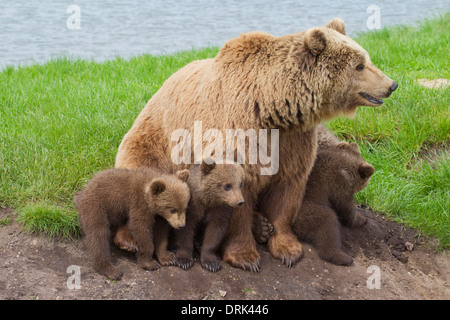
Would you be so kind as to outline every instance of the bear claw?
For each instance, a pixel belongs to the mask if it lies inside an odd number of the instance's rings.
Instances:
[[[212,262],[210,263],[202,263],[202,267],[209,271],[214,273],[220,270],[221,267],[221,263],[219,262]]]
[[[180,259],[182,258],[177,258],[175,261],[175,265],[183,269],[183,270],[187,270],[191,268],[194,264],[194,259],[192,258],[186,258]]]

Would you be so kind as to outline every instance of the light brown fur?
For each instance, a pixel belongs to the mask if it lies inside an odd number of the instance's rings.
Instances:
[[[173,131],[182,128],[192,131],[194,121],[202,121],[203,131],[214,128],[223,132],[230,128],[243,129],[276,128],[280,130],[279,143],[279,170],[274,176],[260,176],[261,164],[249,164],[247,155],[244,167],[246,175],[246,184],[243,191],[246,204],[234,210],[225,246],[224,259],[234,266],[253,271],[259,270],[259,255],[251,232],[253,211],[259,196],[262,202],[260,206],[263,214],[273,222],[276,231],[267,243],[272,256],[283,260],[289,266],[299,260],[302,254],[302,248],[291,228],[301,204],[308,175],[312,167],[316,152],[316,127],[319,122],[343,114],[352,114],[358,105],[377,106],[359,94],[363,91],[377,98],[388,97],[395,84],[372,64],[366,51],[350,38],[340,33],[345,30],[342,20],[334,19],[327,26],[279,37],[259,32],[252,32],[231,40],[226,43],[215,58],[192,62],[172,75],[146,105],[121,143],[116,157],[116,167],[134,168],[144,166],[152,166],[173,170],[184,166],[174,164],[171,159],[171,151],[176,142],[169,140]],[[355,70],[360,63],[364,66],[364,70]]]
[[[87,244],[95,270],[111,279],[121,279],[122,273],[111,263],[110,248],[110,239],[111,229],[115,230],[120,227],[126,225],[136,243],[137,249],[137,262],[144,269],[153,270],[159,267],[158,261],[153,260],[153,228],[155,216],[159,215],[169,222],[175,228],[184,227],[185,223],[186,210],[190,197],[189,187],[186,183],[188,171],[180,171],[177,176],[164,174],[157,170],[146,168],[141,169],[109,169],[96,174],[83,190],[75,194],[74,203],[78,211],[81,226],[86,236]]]
[[[176,255],[167,252],[169,233],[166,222],[158,221],[154,237],[155,250],[158,261],[163,265],[171,265],[175,264],[186,270],[193,266],[194,262],[193,256],[194,244],[194,238],[201,224],[205,224],[203,244],[201,251],[201,263],[203,268],[216,273],[220,268],[219,248],[227,232],[231,217],[232,209],[240,206],[245,202],[241,190],[245,178],[244,171],[240,164],[220,164],[204,162],[200,165],[196,165],[190,168],[188,182],[191,194],[190,200],[186,215],[186,227],[180,230],[175,230],[175,243]],[[136,246],[132,236],[124,226],[115,234],[114,243],[123,249],[134,252]]]

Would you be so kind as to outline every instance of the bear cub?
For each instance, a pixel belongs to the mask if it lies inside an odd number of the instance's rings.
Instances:
[[[200,255],[200,259],[202,267],[212,272],[218,271],[222,267],[220,263],[221,259],[218,252],[221,244],[225,237],[229,226],[233,209],[240,206],[244,203],[244,199],[241,189],[244,182],[245,176],[242,166],[236,163],[230,164],[218,164],[214,163],[208,164],[205,160],[202,164],[193,166],[190,170],[188,182],[191,192],[191,199],[188,207],[186,221],[186,227],[181,230],[175,230],[176,264],[185,270],[193,266],[194,262],[193,256],[194,244],[194,238],[201,224],[205,225]]]
[[[111,230],[115,231],[120,227],[126,225],[136,243],[138,265],[145,269],[154,270],[160,266],[153,258],[154,249],[153,242],[153,228],[155,215],[162,216],[173,228],[179,228],[185,227],[186,211],[190,198],[190,191],[186,182],[189,175],[187,170],[178,171],[176,175],[166,174],[151,168],[139,169],[110,169],[102,171],[95,175],[83,190],[75,194],[73,200],[78,212],[80,223],[87,240],[87,246],[93,262],[94,269],[99,273],[115,281],[122,277],[122,273],[111,262],[110,244]]]
[[[352,257],[341,251],[341,241],[339,221],[350,227],[359,227],[365,224],[368,219],[358,212],[354,199],[354,195],[366,187],[374,171],[374,167],[361,158],[359,148],[356,143],[339,142],[335,144],[326,142],[318,150],[314,166],[309,176],[303,201],[297,217],[292,227],[300,240],[309,241],[316,245],[321,258],[334,264],[341,265],[351,265],[353,261]],[[253,230],[256,240],[260,243],[266,242],[273,229],[269,221],[256,212]]]
[[[167,251],[169,239],[169,231],[165,224],[159,223],[155,232],[154,242],[156,257],[162,265],[170,265],[174,264],[186,270],[195,265],[193,256],[195,239],[203,230],[203,243],[200,250],[200,258],[202,267],[212,272],[217,272],[221,266],[218,252],[228,230],[233,209],[244,204],[244,198],[241,190],[245,176],[242,166],[236,163],[230,164],[215,164],[211,159],[207,159],[200,164],[196,164],[189,169],[188,183],[191,195],[186,214],[186,226],[182,229],[174,231],[174,242],[173,246],[176,252],[172,261],[171,253]],[[124,227],[117,232],[113,242],[122,249],[134,252],[134,239]]]

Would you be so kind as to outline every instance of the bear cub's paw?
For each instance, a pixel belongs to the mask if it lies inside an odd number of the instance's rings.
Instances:
[[[335,252],[319,253],[319,256],[323,259],[332,263],[336,265],[349,266],[353,264],[353,258],[345,253],[341,251],[333,251]]]
[[[162,266],[155,260],[151,259],[138,259],[138,265],[142,268],[146,270],[153,271],[158,269]]]
[[[361,227],[367,223],[367,217],[362,214],[363,213],[357,212],[356,212],[353,220],[353,224],[352,226],[357,228],[360,227]],[[358,210],[360,210],[359,207]]]
[[[219,257],[213,254],[203,254],[201,257],[201,263],[202,267],[211,272],[218,272],[221,267],[221,261]]]
[[[162,266],[171,266],[176,265],[176,261],[175,254],[169,251],[168,250],[165,254],[158,258],[159,262]]]
[[[187,270],[191,268],[194,264],[194,260],[192,256],[192,255],[189,254],[181,251],[177,251],[175,258],[175,265],[176,265],[184,270]]]
[[[119,269],[111,265],[106,267],[101,270],[99,270],[99,273],[107,277],[108,279],[113,280],[119,280],[122,278],[123,274]]]

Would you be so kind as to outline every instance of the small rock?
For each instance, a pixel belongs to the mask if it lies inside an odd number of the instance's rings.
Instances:
[[[221,297],[225,297],[227,294],[227,292],[225,291],[219,290],[219,294]]]
[[[414,244],[410,242],[405,242],[405,244],[404,244],[406,248],[408,251],[412,251],[414,247]]]

